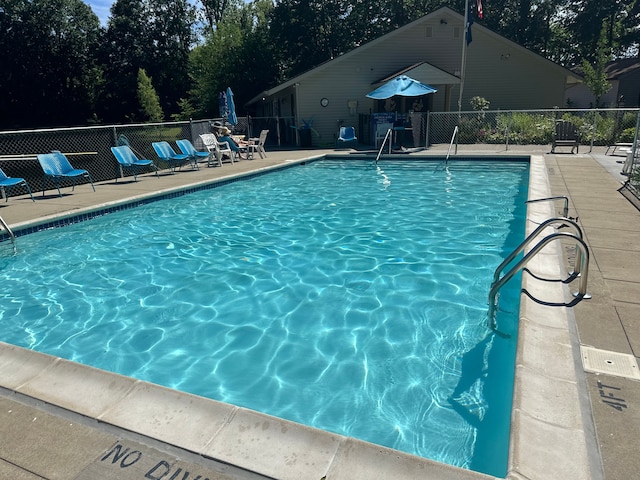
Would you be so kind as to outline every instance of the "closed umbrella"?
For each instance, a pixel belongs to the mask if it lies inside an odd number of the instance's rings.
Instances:
[[[227,103],[228,109],[228,113],[227,122],[233,126],[237,125],[238,121],[236,114],[235,107],[232,90],[228,87],[226,91]]]
[[[401,75],[393,79],[366,95],[367,97],[375,99],[386,99],[396,95],[405,96],[419,96],[436,92],[436,89],[426,84],[420,82],[405,75]]]
[[[223,118],[226,118],[228,114],[228,108],[227,97],[225,92],[220,92],[219,95],[219,116]]]

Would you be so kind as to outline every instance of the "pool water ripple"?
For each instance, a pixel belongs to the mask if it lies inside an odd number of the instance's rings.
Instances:
[[[518,293],[505,293],[512,315],[513,339],[494,337],[486,327],[486,300],[494,268],[523,238],[528,164],[521,162],[453,162],[447,169],[438,171],[431,162],[387,162],[377,168],[369,162],[316,162],[187,196],[154,203],[71,226],[20,237],[18,256],[0,259],[2,340],[115,372],[246,407],[462,467],[501,475],[506,467],[513,367],[500,366],[514,361]],[[503,447],[503,457],[485,459],[488,449],[476,440],[488,434]],[[507,417],[487,425],[485,419],[504,409]],[[502,387],[494,387],[493,374],[503,377]]]

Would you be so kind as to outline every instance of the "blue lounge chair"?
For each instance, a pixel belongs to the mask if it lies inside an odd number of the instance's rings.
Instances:
[[[340,127],[340,130],[338,140],[338,144],[350,142],[353,142],[357,144],[357,138],[355,135],[355,127]]]
[[[111,150],[119,164],[120,172],[120,176],[123,177],[125,169],[129,169],[132,173],[136,182],[137,182],[137,173],[141,168],[152,167],[155,171],[157,178],[158,176],[158,169],[152,160],[144,159],[138,159],[137,157],[130,147],[126,145],[120,145],[122,146],[111,147]]]
[[[37,157],[44,173],[44,180],[51,178],[56,186],[61,197],[60,186],[60,181],[65,178],[70,178],[72,181],[72,190],[75,189],[76,178],[81,177],[88,178],[95,193],[95,188],[91,177],[88,171],[83,169],[75,169],[69,162],[65,155],[58,151],[54,151],[49,154],[38,154]],[[45,182],[43,182],[43,197],[45,193]]]
[[[36,201],[33,197],[32,193],[27,183],[23,178],[13,177],[8,177],[0,168],[0,190],[5,198],[6,203],[8,200],[8,196],[5,188],[17,186],[24,186],[27,190],[33,201]]]
[[[173,175],[176,167],[181,167],[187,163],[191,162],[191,158],[185,154],[179,154],[175,152],[168,142],[164,141],[159,142],[153,142],[152,145],[159,158],[168,164]],[[198,168],[196,164],[194,168]]]
[[[192,143],[186,139],[182,139],[176,141],[177,146],[183,154],[189,155],[192,160],[197,167],[198,160],[207,161],[207,165],[209,165],[209,160],[211,153],[208,151],[200,151],[196,150]]]

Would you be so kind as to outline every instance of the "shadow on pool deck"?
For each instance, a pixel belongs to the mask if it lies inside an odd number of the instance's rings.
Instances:
[[[267,478],[152,439],[153,426],[133,432],[108,424],[109,412],[94,420],[84,412],[77,413],[53,406],[23,392],[37,392],[37,383],[18,394],[12,382],[17,370],[32,368],[8,360],[0,351],[0,478],[13,479],[159,479],[180,478],[222,479]],[[513,147],[507,153],[493,145],[458,152],[462,154],[543,154],[553,195],[567,195],[570,200],[569,216],[578,217],[591,253],[588,289],[594,299],[580,303],[574,308],[580,344],[608,352],[627,354],[636,359],[640,351],[640,212],[618,192],[624,178],[618,174],[622,157],[604,155],[604,147],[587,155],[550,154],[537,148]],[[0,215],[13,229],[38,220],[49,221],[58,216],[93,208],[98,205],[112,205],[159,191],[164,192],[287,162],[323,154],[329,151],[268,152],[270,157],[196,171],[186,169],[173,175],[163,173],[159,179],[150,174],[139,176],[139,182],[122,181],[97,183],[95,194],[88,185],[64,188],[62,198],[50,191],[36,194],[35,204],[27,197],[11,197],[7,203],[0,201]],[[587,373],[586,378],[605,478],[611,480],[634,478],[640,470],[640,459],[636,452],[636,431],[640,422],[640,382],[618,374]],[[88,375],[77,395],[88,395],[98,403],[118,389],[145,390],[123,379],[105,387]],[[183,434],[198,437],[213,425],[186,425]],[[435,477],[424,471],[420,478],[463,478],[454,472],[436,470]],[[250,411],[227,411],[226,423],[237,417],[247,416],[246,425],[250,425]],[[308,450],[336,448],[331,441],[318,445],[309,440]],[[43,370],[42,377],[50,370],[73,369],[69,364],[59,362]],[[352,444],[345,450],[343,462],[348,462],[348,451],[358,457],[358,444]],[[421,153],[445,155],[447,145]],[[142,413],[150,400],[142,394],[138,407]],[[130,406],[133,418],[137,410]],[[270,458],[259,459],[267,464]]]

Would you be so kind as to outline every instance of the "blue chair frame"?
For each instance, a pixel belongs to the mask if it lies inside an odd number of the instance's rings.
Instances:
[[[88,171],[83,169],[75,169],[69,162],[65,155],[58,151],[53,151],[52,153],[46,154],[38,154],[37,157],[44,173],[43,190],[43,197],[46,189],[45,182],[47,178],[51,177],[61,197],[60,184],[61,179],[70,178],[72,181],[72,190],[75,190],[76,178],[80,177],[87,178],[91,184],[93,190],[95,193],[95,187],[92,179]]]
[[[30,188],[27,182],[23,178],[15,177],[8,177],[2,169],[0,169],[0,190],[5,198],[6,203],[8,201],[8,197],[6,189],[18,186],[24,186],[27,190],[33,201],[35,201]]]
[[[206,151],[200,151],[196,150],[191,141],[185,139],[181,139],[175,141],[178,147],[183,154],[189,155],[196,167],[198,166],[198,160],[207,161],[208,166],[211,152]]]
[[[193,162],[189,155],[176,153],[166,140],[159,142],[153,142],[152,145],[159,158],[168,164],[171,169],[173,175],[177,166],[179,168],[188,163]],[[193,168],[199,168],[196,163]]]
[[[144,168],[151,167],[155,170],[156,176],[159,177],[157,166],[153,162],[152,160],[146,159],[139,159],[128,145],[120,145],[122,146],[111,147],[111,150],[119,164],[120,172],[120,177],[124,177],[124,170],[126,169],[130,170],[134,177],[134,181],[137,181],[137,173]],[[118,179],[116,176],[116,183]]]

